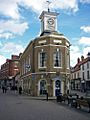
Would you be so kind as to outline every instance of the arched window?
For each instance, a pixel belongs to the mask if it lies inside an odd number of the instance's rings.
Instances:
[[[57,49],[54,53],[53,57],[54,61],[54,67],[61,67],[61,53],[60,49]]]

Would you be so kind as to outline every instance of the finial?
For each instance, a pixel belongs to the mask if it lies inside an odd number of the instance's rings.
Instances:
[[[51,2],[50,1],[46,1],[48,5],[48,12],[50,12],[49,4],[50,6]]]

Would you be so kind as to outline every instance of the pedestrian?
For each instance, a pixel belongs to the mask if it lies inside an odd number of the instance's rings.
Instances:
[[[20,85],[19,90],[19,94],[22,94],[22,87]]]
[[[5,91],[5,87],[6,86],[2,85],[3,94]]]
[[[67,94],[69,94],[69,88],[67,91]]]
[[[5,92],[6,94],[7,91],[7,86],[6,85],[4,86]]]
[[[15,91],[14,89],[16,95],[17,91],[17,86],[15,86]]]

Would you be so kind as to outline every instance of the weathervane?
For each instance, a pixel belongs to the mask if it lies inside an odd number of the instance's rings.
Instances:
[[[50,8],[49,7],[51,3],[50,1],[46,1],[48,5],[48,12],[50,12]]]

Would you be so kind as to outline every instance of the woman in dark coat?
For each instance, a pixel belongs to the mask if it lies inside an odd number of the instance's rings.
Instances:
[[[22,94],[22,87],[20,85],[19,90],[19,94]]]

